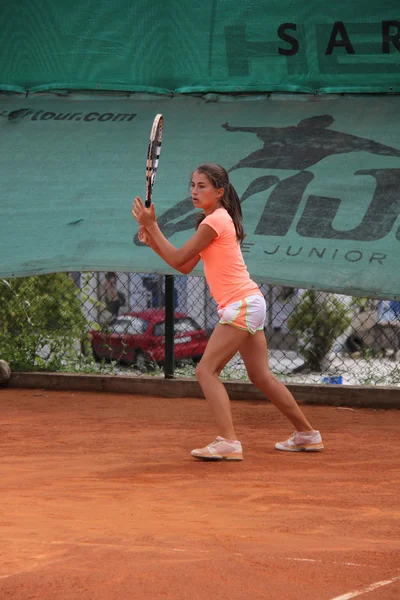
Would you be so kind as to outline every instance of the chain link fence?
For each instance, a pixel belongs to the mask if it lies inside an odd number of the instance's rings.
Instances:
[[[61,273],[9,280],[0,279],[0,357],[9,363],[13,371],[47,371],[93,373],[107,373],[140,376],[144,373],[163,377],[165,334],[165,276],[153,274],[97,273]],[[339,383],[355,385],[400,385],[400,371],[397,361],[400,344],[400,302],[377,300],[262,284],[261,288],[267,303],[265,333],[268,343],[270,368],[283,382],[320,383]],[[174,377],[192,377],[218,319],[215,302],[210,296],[204,277],[174,276]],[[238,353],[221,373],[222,379],[247,380],[245,368]]]

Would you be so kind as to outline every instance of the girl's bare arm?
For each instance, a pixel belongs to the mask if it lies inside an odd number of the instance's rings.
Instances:
[[[162,233],[157,223],[148,228],[149,233],[160,251],[163,258],[169,265],[178,270],[185,265],[194,263],[194,267],[200,257],[200,252],[208,246],[217,235],[214,229],[206,225],[202,225],[188,241],[179,249],[172,245]]]
[[[179,271],[184,274],[188,274],[193,270],[200,260],[200,255],[198,254],[189,260],[185,263],[177,267],[171,264],[167,259],[167,258],[162,252],[151,235],[149,231],[145,229],[141,226],[139,233],[139,239],[150,247],[166,262],[175,269]]]

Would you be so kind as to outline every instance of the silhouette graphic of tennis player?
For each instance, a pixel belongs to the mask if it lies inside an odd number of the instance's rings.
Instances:
[[[346,153],[363,151],[378,155],[400,157],[400,150],[365,138],[327,129],[335,121],[331,115],[321,115],[303,119],[297,126],[281,127],[234,127],[225,122],[222,126],[225,130],[231,132],[239,132],[254,133],[264,144],[263,148],[257,150],[241,160],[229,170],[229,172],[244,167],[271,169],[304,170],[316,164],[328,156]]]

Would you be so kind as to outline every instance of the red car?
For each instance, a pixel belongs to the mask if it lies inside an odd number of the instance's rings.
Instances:
[[[165,309],[148,309],[144,311],[127,313],[118,317],[107,331],[90,331],[90,337],[93,354],[96,359],[116,360],[123,363],[134,364],[144,370],[152,364],[165,362]],[[206,332],[189,316],[180,312],[174,312],[174,357],[177,361],[190,358],[198,362],[203,354],[207,343]]]

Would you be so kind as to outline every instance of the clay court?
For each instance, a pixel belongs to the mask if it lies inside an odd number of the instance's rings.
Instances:
[[[273,444],[291,433],[284,418],[269,403],[233,401],[237,431],[244,445],[245,459],[242,463],[203,463],[190,457],[190,449],[211,442],[216,433],[204,400],[198,399],[172,399],[100,393],[59,392],[42,390],[4,389],[0,391],[1,473],[0,599],[16,600],[159,600],[209,600],[213,598],[265,600],[325,600],[354,598],[397,600],[400,596],[400,411],[303,406],[312,424],[323,432],[326,451],[318,454],[278,453]]]

